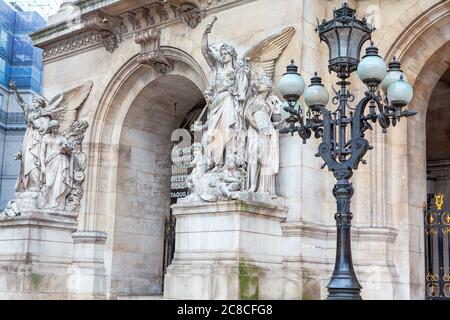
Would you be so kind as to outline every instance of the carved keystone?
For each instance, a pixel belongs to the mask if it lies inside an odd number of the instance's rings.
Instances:
[[[137,59],[138,63],[143,64],[149,65],[156,69],[159,73],[166,73],[173,68],[170,62],[166,58],[160,48],[160,30],[154,29],[150,29],[137,33],[135,37],[135,42],[141,45],[141,52]]]

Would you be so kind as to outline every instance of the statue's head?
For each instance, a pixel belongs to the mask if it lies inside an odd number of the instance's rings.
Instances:
[[[192,146],[192,151],[194,155],[202,155],[203,153],[203,148],[202,144],[198,143],[194,143]]]
[[[51,120],[49,123],[48,131],[52,133],[54,133],[58,132],[59,128],[60,128],[60,124],[59,121],[55,120]]]
[[[226,157],[226,165],[227,169],[232,169],[236,168],[236,156],[231,154]]]
[[[36,109],[42,109],[46,107],[47,105],[47,101],[42,96],[34,95],[33,94],[32,100],[33,104]]]
[[[252,91],[256,94],[263,92],[269,92],[273,91],[274,87],[272,80],[266,75],[265,74],[261,74],[256,77],[252,80]]]
[[[225,63],[234,62],[237,58],[237,53],[234,47],[231,45],[227,43],[224,43],[220,48],[219,52],[223,63]]]

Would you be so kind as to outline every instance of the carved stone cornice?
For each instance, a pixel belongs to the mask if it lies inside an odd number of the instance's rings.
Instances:
[[[208,12],[216,12],[257,0],[154,0],[142,1],[142,6],[129,8],[124,5],[124,0],[79,0],[75,5],[80,6],[81,18],[73,21],[67,21],[56,24],[31,34],[34,44],[44,50],[44,60],[47,62],[54,59],[102,45],[110,52],[114,52],[126,37],[136,37],[136,33],[155,28],[161,30],[181,20],[193,28],[205,17]]]
[[[154,68],[161,73],[166,73],[172,69],[173,67],[169,61],[166,58],[161,50],[160,43],[160,30],[156,29],[150,29],[148,30],[142,31],[136,34],[135,38],[135,42],[141,46],[141,52],[137,59],[138,63],[148,65]]]
[[[56,43],[45,48],[43,54],[43,60],[46,61],[66,55],[72,52],[78,51],[92,47],[102,43],[103,40],[100,34],[96,32],[90,32],[83,34],[79,35],[67,40]]]

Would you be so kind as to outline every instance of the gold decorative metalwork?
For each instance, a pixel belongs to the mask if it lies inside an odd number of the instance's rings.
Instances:
[[[446,298],[449,298],[450,296],[450,284],[446,284],[444,287],[444,294]]]
[[[450,224],[450,213],[448,212],[444,212],[446,213],[443,213],[442,217],[442,221],[445,225],[449,226]]]
[[[438,217],[436,213],[432,213],[432,212],[428,214],[426,218],[427,220],[427,224],[431,225],[435,225],[438,221]]]
[[[444,205],[444,194],[440,193],[439,193],[435,195],[435,205],[437,209],[438,210],[442,210]]]
[[[444,235],[446,235],[450,234],[450,227],[446,227],[448,228],[443,228],[442,231]]]
[[[438,233],[437,228],[433,227],[429,227],[425,228],[425,231],[427,235],[437,235]]]
[[[426,278],[428,282],[435,282],[439,281],[439,276],[440,275],[436,274],[429,273]]]
[[[439,286],[436,284],[429,284],[427,287],[427,291],[429,296],[434,297],[435,297],[439,296]]]
[[[450,275],[445,274],[443,278],[445,282],[450,282]]]

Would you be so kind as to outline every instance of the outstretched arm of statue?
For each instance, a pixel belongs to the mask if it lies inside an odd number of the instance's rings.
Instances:
[[[208,25],[203,35],[202,44],[202,52],[204,56],[210,67],[214,70],[215,68],[216,63],[218,60],[218,55],[215,51],[211,46],[209,46],[208,36],[211,32],[214,24],[217,19],[217,17],[216,16],[212,22],[212,23],[208,24]]]
[[[17,90],[16,83],[13,81],[10,82],[10,87],[12,90],[17,102],[22,109],[25,114],[26,110],[27,105],[23,99],[20,95]]]

